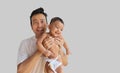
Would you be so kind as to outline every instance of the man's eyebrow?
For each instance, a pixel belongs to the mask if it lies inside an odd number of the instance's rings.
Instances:
[[[45,19],[39,19],[42,20],[47,20]]]
[[[33,21],[37,21],[37,19],[33,19]],[[44,19],[39,19],[42,20],[46,20]]]
[[[33,19],[33,21],[37,21],[37,19]]]

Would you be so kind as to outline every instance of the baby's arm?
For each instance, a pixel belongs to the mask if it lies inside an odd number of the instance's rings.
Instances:
[[[43,55],[47,56],[51,55],[51,52],[46,49],[43,45],[42,43],[45,38],[46,38],[47,34],[45,33],[40,37],[39,38],[37,41],[37,48],[42,54],[43,52]]]
[[[63,47],[66,49],[66,55],[69,55],[70,53],[70,51],[66,41],[65,41],[63,37],[62,37],[64,41]]]
[[[66,42],[65,40],[63,46],[66,50],[66,55],[69,55],[70,53],[70,51]]]

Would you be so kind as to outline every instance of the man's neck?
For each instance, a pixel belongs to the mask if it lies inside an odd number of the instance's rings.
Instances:
[[[38,35],[35,35],[35,38],[38,39],[42,34]]]

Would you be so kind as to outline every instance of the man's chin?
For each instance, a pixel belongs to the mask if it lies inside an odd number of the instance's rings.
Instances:
[[[37,32],[36,35],[42,35],[44,33],[42,32]]]

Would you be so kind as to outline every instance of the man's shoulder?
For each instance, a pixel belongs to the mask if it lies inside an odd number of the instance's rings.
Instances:
[[[32,35],[32,37],[28,37],[28,38],[22,40],[22,43],[25,43],[36,40],[34,35],[33,37]]]

